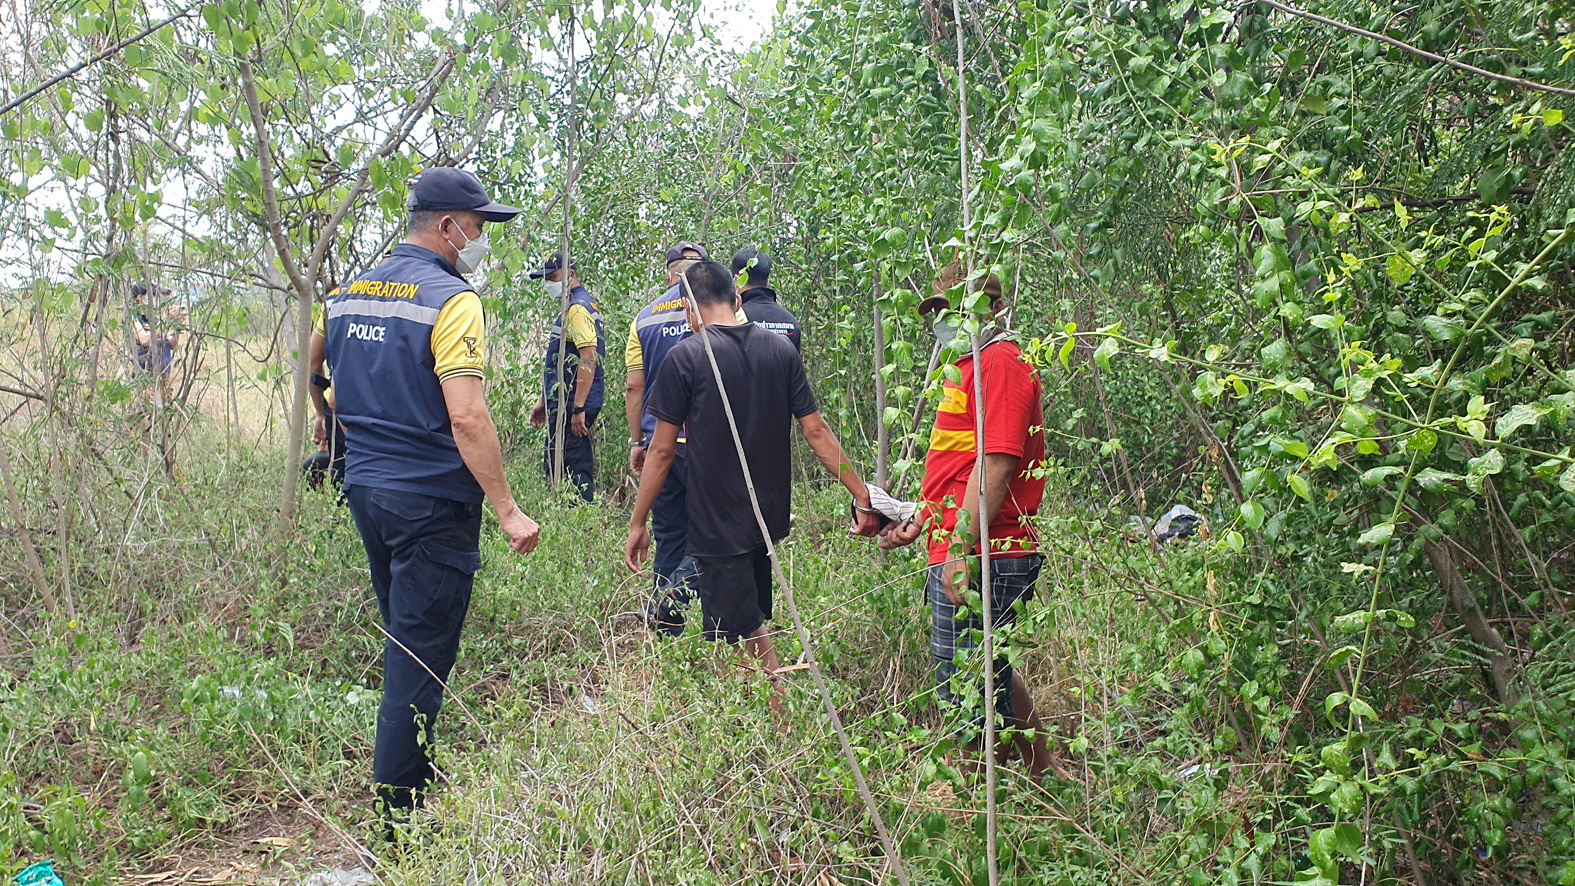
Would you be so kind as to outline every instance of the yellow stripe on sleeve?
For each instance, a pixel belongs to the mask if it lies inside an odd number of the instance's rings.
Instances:
[[[478,296],[471,290],[451,297],[440,310],[431,334],[431,346],[435,361],[435,372],[440,381],[463,375],[482,376],[485,363],[485,328],[482,307]]]
[[[597,344],[597,337],[595,323],[589,311],[582,305],[574,304],[568,308],[566,327],[567,335],[576,348],[592,347]]]
[[[643,354],[640,342],[636,331],[635,324],[631,322],[630,329],[625,351],[625,362],[626,372],[643,371]]]
[[[937,408],[938,412],[961,414],[967,414],[968,398],[966,392],[958,387],[947,386],[943,390],[942,398]]]

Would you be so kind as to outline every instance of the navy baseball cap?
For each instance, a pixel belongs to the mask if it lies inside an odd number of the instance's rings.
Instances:
[[[552,254],[540,269],[530,272],[527,276],[532,279],[540,279],[561,269],[563,265],[563,256],[561,251]],[[570,262],[571,271],[577,273],[578,267],[578,262],[577,258]]]
[[[767,281],[771,272],[772,262],[771,258],[768,254],[753,247],[747,247],[734,254],[731,263],[731,272],[736,276],[748,270],[749,279],[761,281]],[[754,265],[750,265],[753,259]]]
[[[523,211],[519,208],[493,202],[476,175],[468,171],[452,167],[432,167],[419,173],[409,181],[410,193],[405,207],[411,212],[425,211],[468,210],[478,212],[486,221],[501,222],[510,220]]]
[[[679,261],[688,260],[709,260],[709,255],[703,247],[696,243],[685,241],[681,241],[672,245],[666,252],[666,263],[670,265]]]

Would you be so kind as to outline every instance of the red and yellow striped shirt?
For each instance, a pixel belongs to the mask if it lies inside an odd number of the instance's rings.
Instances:
[[[1029,518],[1038,513],[1045,485],[1040,469],[1046,456],[1041,388],[1037,375],[1016,344],[1004,339],[987,345],[981,353],[981,371],[985,402],[984,414],[985,454],[1010,454],[1019,457],[1018,473],[1010,482],[1007,497],[988,530],[992,556],[1018,557],[1036,552],[1038,539]],[[960,382],[946,381],[932,430],[922,486],[923,506],[930,520],[929,561],[932,565],[946,561],[951,534],[977,458],[973,358],[970,354],[959,360]]]

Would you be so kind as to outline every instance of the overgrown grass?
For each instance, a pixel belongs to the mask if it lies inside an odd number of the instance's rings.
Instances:
[[[327,495],[306,494],[298,528],[282,545],[273,533],[274,459],[248,456],[199,424],[183,448],[180,479],[148,474],[137,499],[102,499],[97,519],[107,527],[117,509],[139,515],[97,535],[81,530],[68,548],[75,615],[46,613],[34,598],[19,544],[0,547],[3,609],[0,776],[0,875],[50,856],[71,884],[95,884],[223,856],[254,835],[290,837],[251,868],[255,879],[297,883],[305,871],[349,862],[370,818],[368,785],[382,642],[358,538],[347,513]],[[514,556],[492,530],[440,732],[443,785],[434,798],[431,830],[402,852],[384,854],[377,871],[390,883],[883,883],[881,850],[806,671],[790,672],[785,713],[770,712],[765,682],[695,635],[656,644],[636,619],[648,582],[620,566],[625,511],[607,506],[573,507],[543,489],[530,454],[519,454],[514,481],[545,533],[534,555]],[[1312,673],[1294,670],[1297,627],[1283,628],[1300,576],[1260,574],[1202,544],[1156,556],[1109,527],[1119,521],[1062,505],[1055,474],[1045,522],[1050,552],[1036,602],[1018,631],[1018,655],[1072,777],[1031,785],[1009,766],[1003,773],[999,827],[1002,882],[1289,881],[1305,863],[1306,832],[1327,823],[1331,798],[1309,793],[1321,730]],[[927,620],[917,551],[884,554],[845,536],[841,490],[802,486],[794,507],[800,518],[782,554],[839,709],[914,883],[984,883],[984,793],[952,768],[928,688]],[[1502,806],[1501,775],[1484,775],[1470,759],[1475,726],[1446,722],[1425,761],[1390,778],[1424,805],[1459,795]],[[47,478],[30,476],[22,488],[33,526],[52,526]],[[1569,761],[1544,749],[1538,777],[1551,786],[1569,778]],[[777,635],[785,663],[800,653],[779,591]],[[1405,847],[1389,832],[1374,836],[1371,852],[1391,865]],[[48,575],[59,575],[59,539],[39,535]],[[1544,695],[1539,716],[1550,723],[1568,705]],[[1530,830],[1496,845],[1524,847]]]

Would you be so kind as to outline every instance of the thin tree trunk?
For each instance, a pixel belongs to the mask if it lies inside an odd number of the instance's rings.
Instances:
[[[874,369],[876,429],[876,484],[887,489],[890,483],[889,468],[890,459],[889,446],[889,432],[885,418],[887,399],[887,387],[884,372],[886,353],[882,313],[880,304],[883,294],[879,273],[876,272],[873,283]]]
[[[566,434],[573,397],[569,392],[565,374],[568,345],[567,313],[571,292],[569,281],[571,271],[572,193],[574,182],[574,150],[577,71],[574,61],[574,26],[576,19],[571,5],[567,21],[566,53],[570,82],[568,94],[564,194],[562,210],[563,229],[559,275],[563,285],[560,307],[558,353],[547,358],[556,360],[555,391],[544,392],[544,396],[557,394],[558,406],[553,416],[554,434],[550,478],[554,485],[561,484],[565,473]]]
[[[0,440],[0,476],[3,480],[10,512],[23,546],[30,573],[39,596],[43,601],[48,612],[52,615],[59,614],[59,605],[51,590],[31,532],[26,523],[25,515],[21,506],[5,445]]]
[[[1511,681],[1515,664],[1513,650],[1507,645],[1498,631],[1489,624],[1459,569],[1450,546],[1443,539],[1426,541],[1424,552],[1448,597],[1452,606],[1460,616],[1470,636],[1483,650],[1489,665],[1494,692],[1501,704],[1511,705],[1517,696]]]
[[[69,615],[75,617],[70,572],[71,504],[64,473],[63,454],[58,426],[60,420],[58,374],[53,351],[47,331],[47,319],[41,301],[36,308],[35,317],[40,350],[45,410],[45,418],[51,491],[56,519],[56,534],[59,547],[58,555],[60,590]]]
[[[969,336],[974,380],[975,440],[976,455],[973,478],[979,489],[977,507],[978,527],[970,527],[979,540],[981,613],[982,627],[984,728],[981,749],[984,762],[986,787],[986,810],[985,823],[987,874],[989,886],[999,886],[997,833],[997,786],[995,702],[993,585],[990,558],[989,519],[985,517],[987,496],[985,415],[986,393],[983,389],[981,359],[982,330]],[[965,47],[960,1],[952,9],[956,32],[958,97],[959,105],[959,175],[964,250],[962,268],[964,297],[973,289],[972,275],[974,256],[971,248],[972,220],[970,196],[971,184],[969,165],[970,150]]]

